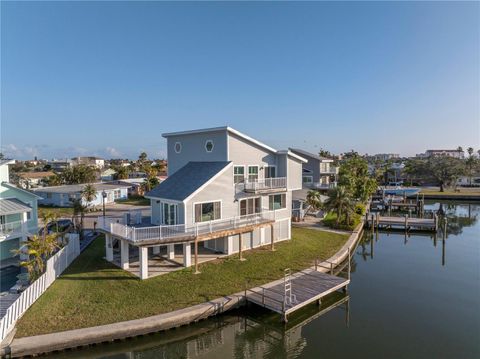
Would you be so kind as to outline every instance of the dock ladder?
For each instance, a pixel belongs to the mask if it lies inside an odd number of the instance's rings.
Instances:
[[[284,302],[285,308],[288,304],[288,306],[292,306],[297,302],[295,294],[292,293],[291,273],[291,269],[287,267],[284,271]]]

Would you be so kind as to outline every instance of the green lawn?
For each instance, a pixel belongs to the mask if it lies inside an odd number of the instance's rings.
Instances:
[[[326,259],[338,251],[348,239],[348,235],[338,234],[303,228],[292,228],[293,239],[276,245],[277,251],[272,252],[265,248],[256,249],[243,253],[247,261],[241,262],[234,256],[200,265],[201,274],[194,275],[191,268],[174,272],[142,281],[104,260],[104,238],[97,239],[39,299],[25,314],[18,323],[17,337],[28,336],[93,326],[145,317],[186,307],[244,290],[246,279],[250,280],[249,286],[259,285],[283,277],[283,270],[288,267],[295,271],[311,266],[316,258]]]
[[[138,196],[139,197],[132,196],[127,199],[120,199],[115,201],[118,203],[130,205],[147,206],[151,205],[150,204],[150,200],[146,198]]]
[[[38,217],[41,218],[44,213],[47,212],[52,212],[56,214],[60,217],[72,217],[73,215],[73,208],[69,207],[54,207],[42,206],[38,206]]]

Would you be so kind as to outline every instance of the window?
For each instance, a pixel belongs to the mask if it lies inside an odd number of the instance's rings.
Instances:
[[[275,178],[276,176],[276,167],[274,166],[266,166],[265,169],[265,178]]]
[[[30,220],[31,220],[32,216],[31,218],[31,213],[29,210],[27,213],[27,221]]]
[[[174,146],[174,149],[176,153],[180,153],[182,148],[182,146],[180,142],[176,142]]]
[[[234,184],[243,183],[245,179],[245,167],[243,166],[234,166]]]
[[[207,152],[212,152],[214,147],[214,144],[212,140],[207,140],[205,144],[205,148]]]
[[[163,203],[162,207],[163,213],[162,220],[162,224],[167,225],[172,225],[176,224],[177,206],[176,204]]]
[[[114,199],[117,199],[121,197],[121,190],[115,190],[114,193]]]
[[[221,217],[221,204],[220,200],[215,202],[210,202],[195,204],[195,222],[202,222],[220,219]]]
[[[260,199],[259,197],[255,198],[252,198],[244,199],[240,201],[240,215],[242,216],[261,212],[261,208]]]
[[[269,198],[269,210],[273,210],[286,208],[286,195],[284,194],[279,194],[275,195],[270,195]]]
[[[303,176],[302,178],[302,182],[306,184],[310,184],[313,183],[313,176]]]
[[[52,197],[52,193],[47,193],[46,197],[47,199],[51,199]]]
[[[251,182],[256,182],[258,179],[258,166],[248,166],[248,181]]]

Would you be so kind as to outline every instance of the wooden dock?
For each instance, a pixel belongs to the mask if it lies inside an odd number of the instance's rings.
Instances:
[[[268,285],[245,290],[245,296],[247,301],[269,309],[282,315],[283,322],[287,322],[288,315],[309,304],[316,302],[320,303],[322,297],[341,289],[346,291],[350,280],[350,266],[348,266],[348,277],[344,278],[330,274],[324,273],[311,269],[291,274],[287,268],[284,281],[273,285]]]
[[[366,223],[369,228],[386,229],[398,229],[406,231],[414,230],[421,231],[427,231],[438,232],[438,218],[436,215],[432,218],[415,218],[407,216],[402,217],[386,216],[382,216],[377,213],[376,215],[370,215],[366,214],[366,218],[365,219]]]

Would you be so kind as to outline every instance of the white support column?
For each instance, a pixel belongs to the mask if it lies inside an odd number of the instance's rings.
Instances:
[[[189,242],[183,244],[183,259],[184,267],[190,267],[191,265],[191,243]]]
[[[161,246],[154,246],[153,248],[153,252],[154,256],[156,254],[160,254],[160,252]]]
[[[233,241],[233,236],[228,236],[227,239],[227,244],[226,253],[229,255],[233,254],[234,250],[233,249],[234,242]]]
[[[129,245],[128,241],[124,240],[120,240],[121,258],[121,268],[126,270],[127,269],[129,268]]]
[[[113,260],[113,242],[112,237],[110,234],[106,234],[105,236],[106,254],[106,260],[112,262]]]
[[[260,245],[264,245],[265,243],[265,227],[261,227],[260,230]]]
[[[291,239],[291,216],[288,220],[288,238],[286,239]]]
[[[140,275],[140,279],[147,279],[148,277],[148,247],[139,247],[139,257]]]
[[[175,256],[174,245],[175,244],[171,244],[167,245],[167,253],[168,259],[173,260]]]

